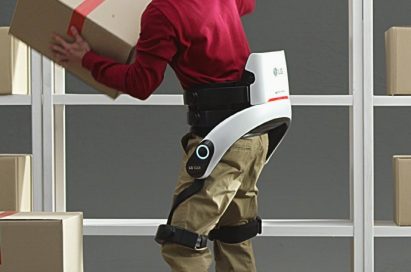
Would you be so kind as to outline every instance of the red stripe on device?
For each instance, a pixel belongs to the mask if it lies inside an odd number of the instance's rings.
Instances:
[[[268,103],[269,102],[272,102],[280,100],[286,100],[290,98],[287,96],[281,96],[283,97],[278,97],[269,99]]]
[[[70,29],[73,26],[81,33],[86,17],[95,9],[102,3],[105,1],[103,0],[85,0],[73,11],[72,15],[68,28],[67,33],[69,36],[73,36]]]

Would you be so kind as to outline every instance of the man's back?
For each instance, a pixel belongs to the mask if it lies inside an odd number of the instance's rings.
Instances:
[[[195,85],[213,82],[235,81],[240,79],[250,52],[248,42],[244,32],[240,17],[245,14],[251,12],[254,8],[256,0],[153,0],[148,9],[156,9],[163,14],[174,29],[177,46],[177,53],[172,59],[170,63],[185,89]]]

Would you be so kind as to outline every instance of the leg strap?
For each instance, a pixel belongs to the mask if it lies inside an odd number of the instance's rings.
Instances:
[[[196,179],[191,185],[180,193],[175,199],[171,210],[168,219],[167,224],[170,225],[172,220],[173,215],[176,208],[183,202],[192,196],[196,194],[201,191],[204,185],[205,179]]]
[[[218,240],[229,244],[239,243],[250,239],[262,233],[262,222],[260,216],[246,224],[235,226],[226,226],[215,229],[210,232],[208,237],[205,235],[201,235],[176,226],[171,225],[173,215],[175,210],[181,203],[202,190],[205,180],[203,179],[197,179],[187,188],[180,193],[175,199],[166,225],[159,225],[155,239],[160,245],[169,242],[179,244],[194,249],[204,249],[207,245],[207,238],[211,240]]]
[[[207,236],[197,234],[193,232],[175,226],[167,225],[160,225],[157,232],[155,239],[159,244],[163,244],[169,242],[178,244],[194,249],[202,249],[207,247]]]
[[[207,236],[201,235],[195,233],[176,226],[171,225],[173,215],[176,208],[183,202],[192,196],[200,192],[204,185],[205,180],[203,179],[199,180],[197,179],[187,188],[180,193],[175,199],[167,221],[167,225],[160,225],[157,231],[155,239],[159,244],[163,244],[167,242],[175,243],[194,249],[202,249],[207,247]]]
[[[242,242],[250,239],[262,233],[262,221],[260,217],[257,218],[245,224],[237,226],[227,226],[221,227],[217,229],[213,229],[209,234],[208,238],[211,240],[217,240],[221,241],[225,243],[233,244]]]

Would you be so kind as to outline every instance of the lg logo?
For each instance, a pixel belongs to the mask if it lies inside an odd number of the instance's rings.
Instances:
[[[275,67],[273,70],[273,73],[275,77],[280,76],[278,75],[283,75],[284,73],[283,68],[279,68]]]

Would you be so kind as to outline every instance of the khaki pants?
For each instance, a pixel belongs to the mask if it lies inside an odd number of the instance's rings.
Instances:
[[[258,190],[256,184],[261,171],[265,163],[268,146],[268,135],[263,135],[239,139],[227,152],[211,174],[206,180],[202,191],[183,202],[175,211],[171,224],[199,234],[206,235],[217,226],[232,226],[244,224],[257,216],[257,196]],[[217,272],[251,272],[256,271],[255,260],[251,240],[236,244],[228,244],[218,241],[214,241],[214,254]],[[207,272],[212,261],[209,249],[195,250],[176,244],[168,243],[162,246],[162,256],[174,272]],[[203,138],[188,133],[183,139],[185,146],[185,155],[182,161],[180,175],[175,191],[174,197],[193,183],[193,179],[185,170],[186,162]]]

